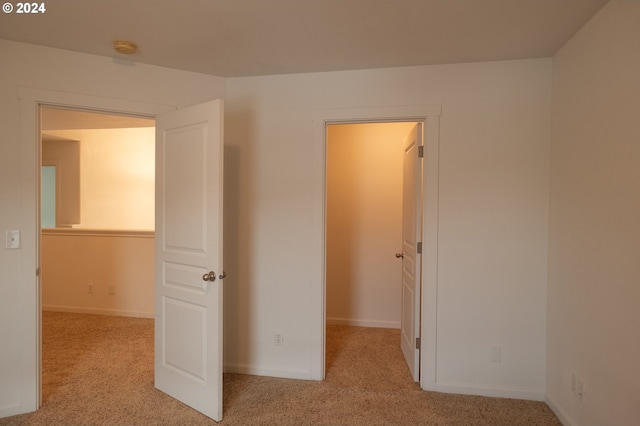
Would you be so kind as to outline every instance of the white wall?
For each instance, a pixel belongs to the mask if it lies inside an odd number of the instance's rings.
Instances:
[[[328,127],[327,140],[326,275],[326,318],[328,324],[346,324],[362,326],[400,328],[401,288],[401,261],[393,256],[402,250],[402,192],[403,140],[415,123],[334,124]]]
[[[548,310],[547,399],[568,425],[640,425],[640,312],[638,305],[640,298],[640,154],[640,3],[633,1],[611,1],[553,58],[553,95]],[[571,389],[572,373],[585,385],[584,401],[579,401]]]
[[[315,261],[314,219],[323,212],[314,194],[318,150],[312,121],[322,109],[427,104],[442,104],[440,135],[440,191],[437,311],[437,387],[446,391],[510,395],[542,399],[545,387],[548,174],[551,60],[533,60],[231,79],[227,83],[226,123],[226,185],[225,266],[230,277],[225,286],[225,359],[232,370],[304,376],[309,373],[313,349],[311,316]],[[492,345],[502,345],[502,363],[489,363],[489,352]],[[273,330],[285,333],[285,347],[273,346]]]
[[[41,258],[42,306],[43,310],[154,318],[154,232],[94,231],[51,229],[43,231],[41,242]],[[89,284],[93,290],[89,294]],[[109,286],[113,286],[113,295]]]
[[[224,79],[205,75],[155,67],[102,57],[0,40],[0,118],[0,200],[0,235],[9,230],[19,230],[25,207],[34,204],[35,194],[23,190],[23,184],[28,184],[22,175],[21,138],[21,105],[17,95],[20,87],[87,95],[177,107],[196,104],[207,99],[225,97]],[[0,249],[0,337],[3,346],[0,352],[0,416],[35,409],[32,384],[38,371],[35,357],[36,319],[34,288],[35,271],[29,276],[21,271],[21,265],[30,263],[35,255],[35,232],[22,228],[22,249],[14,250]],[[23,352],[31,346],[35,350]]]

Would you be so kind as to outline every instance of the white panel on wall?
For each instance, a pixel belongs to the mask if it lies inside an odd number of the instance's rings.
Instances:
[[[41,186],[41,228],[52,228],[56,227],[56,165],[48,166],[42,165]]]

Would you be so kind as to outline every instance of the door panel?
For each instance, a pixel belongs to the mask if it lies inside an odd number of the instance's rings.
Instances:
[[[401,348],[410,370],[414,381],[419,381],[420,367],[419,369],[420,351],[416,346],[416,338],[420,337],[420,321],[421,257],[417,249],[421,234],[422,213],[421,209],[422,203],[422,159],[418,155],[418,149],[422,144],[422,124],[417,124],[409,133],[404,141],[403,180],[403,232],[402,294],[401,333]]]
[[[164,192],[164,248],[177,252],[206,254],[205,240],[206,234],[207,206],[205,202],[207,196],[206,191],[209,184],[205,179],[206,165],[202,163],[207,151],[207,141],[206,136],[208,123],[199,123],[181,128],[164,130],[165,139],[164,143],[165,157],[164,183],[166,186]]]
[[[222,247],[223,103],[218,100],[158,116],[156,120],[156,203],[155,382],[157,388],[217,421],[222,420],[222,281]],[[215,281],[209,279],[209,272],[214,272]]]
[[[204,382],[206,378],[206,372],[203,343],[206,339],[206,311],[203,307],[177,299],[166,297],[162,308],[165,318],[165,327],[163,331],[163,337],[165,341],[165,348],[163,364],[198,381]],[[183,331],[189,329],[189,334]]]

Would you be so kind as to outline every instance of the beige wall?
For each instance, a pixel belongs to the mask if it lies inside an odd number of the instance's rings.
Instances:
[[[547,345],[547,399],[568,425],[637,425],[640,421],[640,335],[638,331],[640,291],[640,131],[640,53],[640,1],[610,1],[553,59],[553,93],[550,224]],[[572,391],[572,375],[583,384],[585,390],[582,402]]]
[[[415,123],[379,123],[375,124],[346,124],[329,126],[327,136],[326,297],[326,323],[393,328],[400,328],[401,289],[401,263],[393,254],[402,251],[402,183],[403,139]]]
[[[155,154],[155,127],[144,128],[63,130],[46,132],[48,134],[80,141],[80,193],[81,221],[73,228],[90,229],[154,230],[155,203],[154,198]]]
[[[41,251],[42,259],[42,306],[44,310],[153,318],[154,312],[154,240],[152,232],[143,233],[116,231],[109,232],[73,230],[43,230]],[[110,286],[115,290],[111,295]],[[89,294],[89,285],[93,292]]]

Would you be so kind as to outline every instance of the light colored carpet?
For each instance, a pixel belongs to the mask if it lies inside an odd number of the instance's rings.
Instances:
[[[337,326],[328,326],[327,331],[327,379],[322,382],[230,374],[224,376],[224,425],[561,425],[548,406],[541,402],[444,394],[423,391],[412,381],[399,349],[399,332],[395,330]],[[43,406],[38,412],[0,419],[0,425],[216,425],[213,421],[153,388],[153,320],[45,312],[43,317]]]

